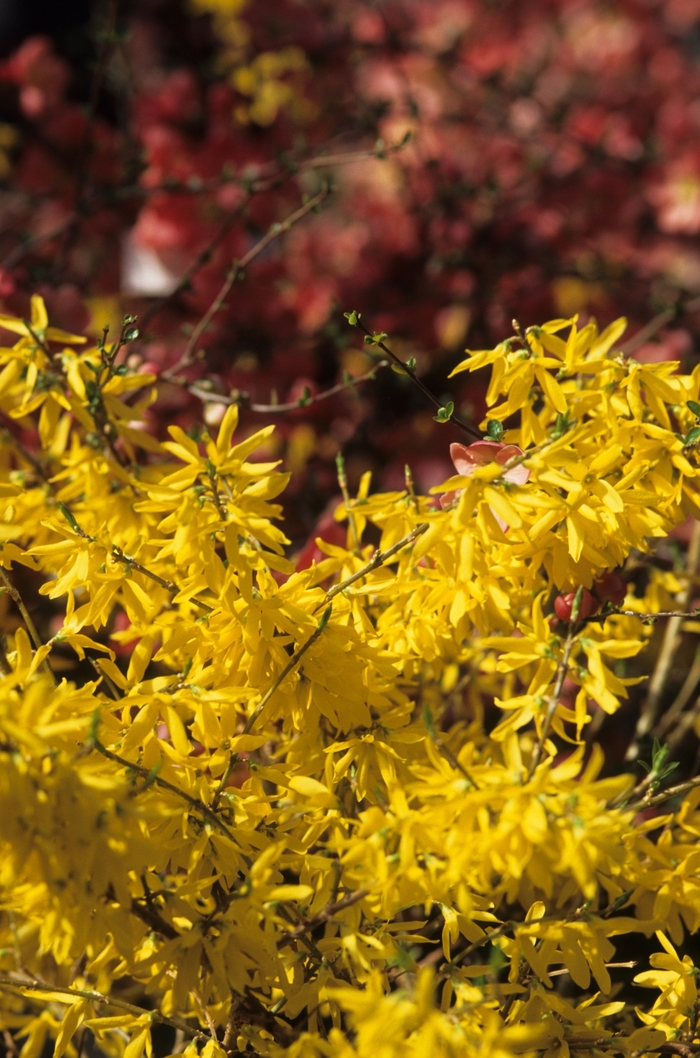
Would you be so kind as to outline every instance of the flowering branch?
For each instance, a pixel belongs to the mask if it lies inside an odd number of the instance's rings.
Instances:
[[[22,988],[40,992],[65,994],[64,995],[122,1009],[137,1016],[147,1015],[153,1021],[176,1029],[193,1039],[210,1040],[209,1034],[199,1029],[194,1029],[182,1019],[167,1017],[156,1009],[145,1009],[118,998],[109,996],[91,989],[81,989],[42,982],[10,972],[0,976],[0,987],[18,989],[22,995]]]
[[[178,585],[171,581],[165,579],[154,573],[131,556],[126,554],[116,545],[112,545],[112,557],[117,561],[135,570],[153,581],[173,594],[177,594],[182,590]],[[201,609],[208,613],[212,613],[214,608],[194,597],[190,601]]]
[[[652,807],[686,793],[700,785],[700,776],[696,776],[691,779],[668,788],[652,797],[645,797],[636,802],[632,802],[624,806],[625,810],[638,811]]]
[[[332,611],[332,605],[329,605],[320,620],[316,629],[305,643],[299,648],[294,653],[256,707],[247,722],[243,730],[243,734],[250,733],[261,713],[273,695],[286,678],[293,670],[307,651],[319,638],[329,621]],[[229,777],[239,758],[238,754],[234,753],[231,755],[213,798],[212,809],[216,808],[225,788]]]
[[[211,808],[198,798],[193,797],[183,790],[154,773],[153,769],[148,769],[134,762],[128,760],[114,753],[108,749],[96,738],[92,737],[89,742],[90,748],[96,749],[99,753],[128,770],[134,771],[145,779],[174,794],[184,800],[192,808],[202,815],[225,836],[235,843],[234,835],[227,825],[219,818]]]
[[[341,582],[331,587],[326,594],[324,601],[326,603],[374,570],[382,565],[405,547],[413,542],[429,528],[429,522],[419,524],[400,540],[385,551],[377,550],[367,564],[359,570]],[[316,609],[320,608],[321,603]]]

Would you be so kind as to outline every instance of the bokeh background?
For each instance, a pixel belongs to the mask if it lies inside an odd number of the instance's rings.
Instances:
[[[700,0],[245,0],[65,0],[61,4],[1,0],[0,13],[0,310],[25,315],[31,291],[43,293],[54,323],[71,330],[117,328],[125,312],[139,315],[141,335],[129,352],[145,369],[162,373],[176,363],[234,261],[327,184],[333,188],[320,207],[271,242],[233,289],[197,344],[199,359],[183,375],[211,400],[191,395],[186,385],[162,380],[151,414],[162,429],[174,420],[188,426],[203,414],[212,426],[224,410],[215,394],[243,393],[258,404],[304,400],[369,371],[374,361],[342,314],[356,308],[370,329],[387,332],[398,355],[413,358],[425,383],[476,427],[483,411],[483,383],[467,375],[446,379],[464,349],[489,347],[509,334],[513,317],[526,326],[556,316],[629,317],[631,333],[668,308],[668,324],[634,353],[641,359],[678,359],[694,366],[700,315],[693,307],[700,285]],[[297,551],[318,532],[332,540],[339,530],[328,515],[339,495],[334,457],[343,452],[351,490],[368,469],[375,488],[402,488],[406,463],[423,491],[450,475],[449,442],[462,439],[454,427],[434,422],[434,411],[404,378],[383,367],[375,378],[282,416],[265,457],[280,458],[295,473],[286,498],[286,527]],[[247,409],[242,421],[249,432],[270,419]]]

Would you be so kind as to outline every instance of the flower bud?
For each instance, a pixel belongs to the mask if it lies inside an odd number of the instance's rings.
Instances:
[[[572,619],[572,613],[577,593],[578,592],[574,591],[557,596],[554,602],[554,606],[555,612],[559,619],[566,623],[570,623]],[[594,614],[598,608],[598,603],[588,589],[582,588],[581,596],[577,619],[582,620]]]

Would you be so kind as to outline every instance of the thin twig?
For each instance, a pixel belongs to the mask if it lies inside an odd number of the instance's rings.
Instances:
[[[367,151],[341,153],[313,158],[298,162],[294,160],[269,176],[263,176],[251,182],[227,173],[219,177],[206,180],[198,179],[183,181],[170,180],[150,186],[135,184],[109,188],[92,193],[83,200],[82,217],[90,207],[131,198],[146,198],[165,193],[197,195],[207,194],[227,184],[237,184],[254,194],[272,190],[301,171],[317,169],[353,163],[381,157],[401,150],[406,145],[401,143]],[[79,219],[78,211],[73,211],[52,229],[26,238],[11,250],[0,263],[1,267],[9,270],[16,266],[35,247],[59,237]]]
[[[671,733],[666,742],[670,754],[673,753],[689,731],[693,728],[700,714],[700,698],[698,698],[690,710],[682,715],[676,727]]]
[[[425,522],[417,526],[396,543],[385,551],[377,550],[365,566],[344,580],[333,586],[328,590],[322,603],[317,606],[316,610],[333,599],[337,595],[385,563],[405,547],[412,543],[429,528],[429,523]]]
[[[229,212],[207,245],[199,252],[190,266],[179,279],[173,290],[150,305],[138,318],[142,332],[147,324],[180,293],[189,287],[194,276],[209,262],[235,222],[241,215],[248,204],[254,192],[251,190],[241,203]]]
[[[652,732],[652,736],[660,740],[671,727],[678,723],[668,740],[669,749],[672,742],[676,743],[682,737],[685,732],[684,724],[692,712],[681,716],[685,707],[696,689],[700,680],[700,649],[699,649],[682,685],[671,706],[663,712],[656,726]]]
[[[700,522],[696,521],[693,527],[690,543],[688,548],[685,574],[687,582],[678,597],[679,610],[653,616],[666,616],[670,618],[666,627],[654,670],[651,677],[647,694],[638,719],[634,735],[626,753],[626,760],[630,761],[638,759],[641,742],[655,724],[659,705],[665,690],[668,677],[679,640],[683,618],[690,616],[684,612],[692,595],[694,583],[700,561]]]
[[[617,350],[628,356],[650,339],[668,323],[685,315],[700,310],[700,298],[696,297],[687,302],[678,304],[659,313]]]
[[[164,1015],[157,1010],[147,1010],[121,999],[111,997],[90,989],[80,989],[65,987],[59,985],[40,982],[10,973],[0,976],[0,987],[10,987],[20,990],[24,988],[39,992],[58,993],[125,1010],[137,1016],[147,1015],[154,1021],[177,1029],[186,1034],[188,1038],[210,1040],[209,1034],[199,1029],[195,1029],[179,1018],[171,1018]]]
[[[116,545],[112,545],[112,557],[118,561],[124,564],[157,583],[171,593],[176,594],[182,590],[178,585],[171,581],[165,579],[154,573],[142,565],[131,556],[125,553]],[[190,601],[202,609],[207,613],[212,613],[214,608],[196,598],[192,597]]]
[[[234,835],[227,825],[203,802],[196,798],[157,775],[154,776],[153,771],[120,756],[107,749],[99,740],[93,739],[92,744],[99,753],[128,770],[132,770],[147,780],[176,795],[185,801],[188,805],[206,818],[211,824],[228,838],[235,842]]]
[[[235,404],[253,413],[269,415],[276,414],[282,414],[300,410],[330,398],[344,391],[349,390],[368,380],[373,380],[377,371],[384,367],[388,366],[388,361],[382,360],[377,363],[366,373],[337,384],[329,389],[314,395],[294,401],[280,404],[260,404],[250,402],[248,395],[244,393],[236,393],[228,395],[220,394],[214,391],[201,388],[201,383],[196,383],[186,387],[188,392],[203,401],[215,404],[231,405]]]
[[[239,1027],[239,1010],[241,1003],[241,998],[231,991],[229,1012],[221,1046],[224,1051],[228,1054],[235,1054],[239,1052],[236,1045],[236,1034]]]
[[[410,367],[388,348],[383,339],[372,343],[383,351],[411,380],[437,409],[442,407],[442,403],[422,381],[417,375],[414,369]],[[482,441],[482,434],[464,422],[453,413],[447,421],[452,422],[472,437]],[[358,317],[355,324],[367,337],[374,337]]]
[[[23,619],[36,650],[41,649],[44,645],[42,642],[32,618],[27,609],[18,591],[10,581],[4,569],[0,565],[0,578],[8,595],[12,598],[18,608]],[[42,665],[45,671],[50,678],[54,687],[58,685],[47,656],[43,661]]]
[[[48,357],[51,358],[51,352],[46,342],[46,340],[41,338],[36,332],[28,320],[24,319],[21,321],[27,328],[28,332],[37,344]]]
[[[200,1008],[204,1019],[206,1022],[212,1038],[217,1039],[217,1027],[202,997],[198,991],[192,988],[191,994]]]
[[[148,926],[150,930],[157,932],[167,939],[177,939],[181,934],[169,923],[160,915],[157,909],[152,903],[144,905],[135,899],[132,899],[130,907],[131,912]]]
[[[644,798],[639,801],[630,803],[625,806],[625,811],[638,811],[652,807],[688,792],[696,787],[700,784],[700,775],[677,785],[669,788],[650,798]]]
[[[292,941],[301,937],[305,934],[333,918],[336,914],[352,906],[369,895],[370,890],[366,888],[361,888],[326,906],[321,912],[309,919],[305,920],[278,940],[277,947],[281,948]]]
[[[556,709],[559,704],[563,686],[568,670],[570,656],[575,643],[574,626],[573,623],[565,642],[564,651],[557,670],[554,688],[549,700],[541,733],[535,746],[528,773],[528,780],[532,777],[540,761]]]
[[[466,778],[473,788],[478,790],[480,788],[467,768],[464,767],[453,752],[436,733],[429,732],[433,742],[438,749],[454,769],[460,772],[464,778]]]
[[[588,905],[583,905],[567,916],[546,916],[542,918],[524,921],[510,920],[501,923],[491,931],[485,932],[483,937],[471,943],[464,949],[440,967],[440,976],[448,976],[457,965],[486,944],[504,935],[511,929],[514,933],[519,928],[523,929],[548,924],[567,924],[575,921],[583,916],[588,909]]]
[[[241,215],[253,196],[263,190],[269,191],[288,180],[293,173],[286,169],[269,180],[253,182],[247,186],[245,198],[228,214],[211,240],[200,252],[187,270],[180,278],[172,291],[152,304],[140,317],[141,329],[181,292],[187,288],[198,271],[208,263],[237,218]],[[377,150],[370,152],[355,152],[315,158],[299,164],[300,170],[321,168],[363,160],[377,156]],[[220,186],[222,181],[217,181],[215,186]],[[391,150],[398,150],[400,146],[396,146]],[[169,191],[174,190],[168,186]]]
[[[349,492],[344,459],[340,451],[336,457],[337,478],[338,483],[343,499],[348,520],[353,547],[353,553],[358,556],[361,554],[360,541],[360,537],[358,533],[352,501]]]
[[[266,249],[268,245],[313,210],[329,195],[328,189],[324,189],[281,222],[272,225],[264,237],[239,260],[233,263],[226,279],[214,300],[193,330],[183,354],[175,364],[161,375],[162,380],[174,380],[180,371],[194,362],[197,345],[202,335],[222,307],[234,284],[248,265]]]

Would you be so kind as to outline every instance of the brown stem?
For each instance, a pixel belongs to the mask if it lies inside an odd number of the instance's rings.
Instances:
[[[405,547],[412,543],[428,529],[429,523],[425,522],[418,525],[400,540],[385,551],[377,550],[367,564],[358,571],[329,589],[322,603],[316,607],[316,611],[323,605],[329,602],[337,595],[382,565]]]
[[[299,938],[305,933],[312,930],[330,920],[335,915],[365,898],[371,890],[362,888],[351,893],[339,900],[329,904],[321,912],[309,919],[303,921],[297,926],[282,937],[277,943],[279,949],[294,940]]]
[[[207,1024],[210,1033],[213,1038],[217,1040],[217,1027],[202,997],[198,991],[192,988],[191,994],[200,1008],[203,1017]]]
[[[687,554],[686,584],[678,598],[679,610],[657,616],[669,616],[663,639],[655,667],[651,677],[647,695],[639,716],[634,735],[626,754],[626,761],[632,761],[638,759],[641,742],[655,724],[659,705],[664,692],[678,644],[683,619],[689,615],[684,612],[691,598],[700,559],[700,522],[696,521],[693,527],[692,534]]]
[[[82,215],[86,213],[88,206],[99,206],[106,202],[131,198],[145,198],[164,193],[199,195],[207,194],[227,184],[234,183],[243,184],[243,180],[228,175],[207,180],[195,181],[169,181],[148,187],[138,184],[115,187],[91,194],[83,200]],[[245,186],[253,194],[269,191],[294,176],[296,172],[352,163],[394,153],[402,149],[404,144],[400,143],[378,150],[348,152],[308,159],[283,168],[274,174],[260,178]],[[73,211],[52,229],[29,237],[12,249],[0,263],[1,268],[11,269],[36,247],[57,238],[74,225],[79,218],[78,211]],[[146,316],[150,319],[154,313],[147,312]],[[158,304],[156,311],[163,307]]]
[[[528,780],[532,777],[540,761],[555,712],[559,702],[563,686],[568,670],[570,657],[575,641],[573,624],[566,640],[563,654],[557,670],[554,688],[549,700],[541,733],[535,746],[528,773]]]
[[[177,939],[180,935],[177,930],[160,915],[155,907],[151,904],[143,904],[133,898],[130,907],[131,912],[148,926],[152,930],[160,934],[168,939]]]
[[[6,443],[8,443],[15,447],[21,458],[28,463],[43,482],[48,483],[48,476],[38,459],[26,449],[18,439],[13,436],[9,429],[3,427],[2,434],[2,440]]]
[[[210,323],[221,309],[234,284],[248,265],[266,249],[268,245],[318,206],[328,196],[329,191],[324,189],[280,223],[272,225],[264,237],[239,260],[234,262],[225,281],[214,300],[195,327],[188,341],[185,351],[173,367],[162,373],[161,379],[168,381],[176,378],[177,373],[194,362],[197,344]]]
[[[136,763],[123,758],[109,750],[99,741],[95,739],[91,743],[99,753],[128,770],[134,771],[141,776],[151,782],[183,799],[190,807],[202,815],[215,827],[228,838],[235,843],[234,835],[227,825],[203,802],[196,798],[157,775],[154,776],[152,771]]]
[[[360,542],[353,510],[353,506],[349,492],[344,460],[340,452],[336,459],[338,485],[342,495],[348,519],[353,546],[353,551],[355,555],[361,555]]]
[[[486,933],[478,940],[471,943],[448,962],[444,963],[440,969],[441,976],[448,976],[459,963],[485,945],[502,936],[510,930],[514,932],[519,928],[533,927],[545,924],[566,924],[579,920],[586,912],[589,906],[585,904],[569,914],[564,916],[546,916],[542,918],[526,921],[508,920]]]
[[[13,600],[18,608],[20,612],[36,650],[39,650],[43,645],[38,633],[35,625],[17,589],[13,586],[4,569],[0,565],[0,578],[4,584],[4,589]],[[57,685],[57,681],[47,657],[42,663],[42,665],[45,671],[50,678],[55,688]]]
[[[236,1045],[236,1038],[238,1030],[241,1026],[241,1022],[240,1009],[242,1001],[241,997],[231,992],[229,1012],[222,1042],[222,1049],[228,1054],[234,1055],[238,1053]]]
[[[139,316],[139,324],[142,331],[152,319],[177,297],[177,295],[187,288],[196,274],[211,260],[216,250],[221,244],[236,220],[240,217],[254,193],[251,189],[242,202],[230,211],[210,241],[199,253],[193,262],[180,278],[172,291],[152,304]]]
[[[226,511],[222,505],[218,490],[215,471],[212,469],[208,469],[207,475],[209,480],[213,501],[220,519],[224,524],[227,520],[227,515]]]
[[[670,748],[683,738],[688,726],[688,717],[692,718],[693,710],[681,717],[685,707],[696,689],[700,680],[700,650],[697,650],[695,658],[677,695],[670,707],[662,713],[658,723],[652,732],[653,737],[660,739],[665,735],[668,730],[676,725],[667,741]]]
[[[29,322],[29,321],[23,318],[22,322],[27,328],[31,336],[37,344],[48,357],[51,358],[51,352],[45,340],[40,337]]]
[[[318,394],[287,403],[265,404],[251,403],[247,394],[241,393],[226,395],[202,388],[200,383],[195,383],[186,387],[189,393],[205,402],[228,405],[236,404],[253,413],[267,415],[288,413],[299,410],[328,399],[346,390],[351,389],[368,380],[373,380],[377,371],[388,365],[388,361],[382,360],[376,364],[366,373],[338,384]]]
[[[650,798],[644,798],[639,801],[630,803],[625,806],[625,811],[638,811],[652,807],[688,792],[689,791],[700,785],[700,775],[669,788]]]
[[[133,558],[125,553],[116,545],[112,545],[112,557],[118,561],[127,565],[143,575],[157,583],[171,593],[176,594],[181,591],[177,584],[163,578],[149,570]],[[208,613],[213,612],[213,607],[193,597],[190,601]]]
[[[429,729],[430,738],[438,749],[455,770],[459,771],[468,781],[475,790],[480,788],[469,772],[459,761],[457,757],[434,730]]]

